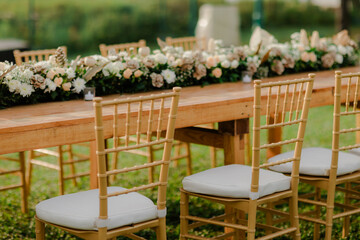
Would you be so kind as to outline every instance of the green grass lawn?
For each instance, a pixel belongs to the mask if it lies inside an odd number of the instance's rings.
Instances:
[[[0,239],[35,239],[35,232],[34,209],[36,204],[45,199],[57,196],[58,192],[57,179],[57,172],[39,167],[35,167],[32,187],[29,199],[29,206],[30,210],[29,214],[22,214],[20,207],[20,190],[13,190],[0,192]],[[332,111],[331,105],[326,107],[316,108],[310,110],[309,118],[304,145],[304,147],[314,146],[331,147]],[[179,204],[181,181],[186,174],[186,169],[185,162],[181,161],[178,167],[171,167],[169,177],[167,204],[168,213],[167,218],[167,227],[168,239],[178,239],[179,235]],[[198,172],[210,168],[209,148],[203,146],[192,144],[193,172]],[[191,212],[208,216],[219,213],[223,211],[222,207],[199,200],[194,200],[191,205]],[[78,239],[58,229],[50,227],[46,229],[47,239]],[[78,182],[78,186],[74,187],[69,181],[65,187],[67,193],[80,191],[89,189],[89,179],[85,177]],[[147,182],[147,174],[127,178],[117,178],[115,185],[129,186],[136,181]],[[351,217],[351,235],[346,239],[360,239],[359,223],[360,217]],[[313,229],[311,223],[300,221],[301,229],[302,239],[312,239]],[[334,221],[333,234],[334,239],[341,239],[341,220]],[[219,230],[219,227],[207,226],[198,231],[205,236],[210,236]],[[142,231],[141,235],[147,239],[155,239],[155,234],[150,230]],[[16,179],[4,177],[0,178],[1,185],[16,181]],[[122,157],[122,165],[130,162],[131,157],[128,155]],[[218,164],[221,165],[223,161],[223,157],[222,152],[218,151]],[[299,191],[304,192],[308,190],[308,187],[301,185]],[[10,166],[8,163],[1,162],[0,167]],[[88,169],[88,163],[80,167],[84,170]],[[354,122],[353,118],[348,120],[345,124],[350,124]],[[353,135],[344,141],[351,141],[355,139]],[[324,229],[322,226],[321,230],[322,238],[324,237]],[[150,197],[152,197],[152,192],[145,192]],[[86,151],[80,148],[76,151]],[[300,205],[300,209],[307,206]],[[283,237],[277,239],[291,239]],[[136,161],[142,161],[139,157]]]

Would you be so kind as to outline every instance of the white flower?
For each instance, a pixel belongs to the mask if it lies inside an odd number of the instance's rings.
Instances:
[[[87,82],[83,79],[78,77],[78,79],[77,77],[74,81],[73,79],[72,86],[74,87],[73,91],[77,93],[80,93],[85,87],[85,83]]]
[[[49,70],[51,67],[51,65],[49,61],[42,61],[35,63],[35,64],[34,66],[36,70],[37,66],[39,68],[44,68],[45,70]]]
[[[128,55],[127,51],[121,51],[117,54],[121,57],[123,57],[123,58],[128,56]]]
[[[226,60],[226,56],[223,54],[219,55],[218,54],[218,58],[220,62],[222,62]]]
[[[239,62],[237,60],[233,60],[231,63],[231,68],[234,69],[238,67],[239,66]]]
[[[330,45],[328,48],[328,52],[336,52],[337,50],[336,46],[334,45]]]
[[[32,86],[28,84],[24,83],[20,85],[19,91],[21,96],[26,97],[30,96],[33,91],[34,93],[34,90]]]
[[[225,60],[221,62],[221,67],[225,68],[229,68],[231,64],[228,60]]]
[[[27,69],[24,69],[26,70],[22,73],[22,77],[24,78],[24,80],[30,79],[33,75],[34,74],[31,70]]]
[[[45,83],[47,87],[48,88],[44,91],[47,92],[55,91],[57,86],[51,79],[47,78],[45,79]]]
[[[183,54],[183,58],[192,58],[192,56],[193,52],[191,51],[185,51]]]
[[[8,83],[9,91],[11,92],[18,91],[21,85],[21,83],[17,80],[10,80]]]
[[[335,62],[339,63],[340,64],[344,63],[343,62],[343,56],[340,54],[336,54],[335,58]]]
[[[165,64],[167,62],[167,58],[164,54],[160,53],[159,53],[154,56],[155,60],[156,63],[161,64]]]
[[[167,69],[166,70],[162,70],[161,74],[164,78],[168,84],[174,83],[176,78],[176,75],[174,71]]]
[[[71,68],[66,69],[66,72],[68,79],[72,79],[75,78],[76,74],[75,76],[75,70],[74,69],[70,67]]]
[[[338,48],[338,52],[342,55],[346,55],[347,54],[347,50],[346,47],[345,47],[341,45],[339,45]]]

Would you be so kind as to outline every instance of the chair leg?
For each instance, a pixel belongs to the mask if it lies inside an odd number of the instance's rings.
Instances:
[[[185,217],[189,215],[189,197],[186,193],[182,192],[181,191],[180,208],[180,240],[185,240],[187,239],[183,236],[186,234],[188,234],[188,221]]]
[[[67,147],[69,148],[67,149],[68,155],[68,161],[73,163],[70,163],[70,169],[72,176],[75,176],[76,172],[75,165],[72,161],[74,161],[74,157],[72,145],[68,145]],[[73,185],[76,187],[77,187],[77,183],[76,178],[72,178]]]
[[[333,219],[333,215],[335,196],[335,183],[333,186],[329,186],[328,191],[327,200],[326,219],[326,225],[325,236],[325,240],[331,240],[332,232]]]
[[[268,212],[266,212],[266,225],[274,226],[273,225],[273,217],[272,213]],[[274,204],[272,203],[268,203],[266,207],[270,209],[272,209],[274,206]],[[266,229],[265,232],[266,235],[268,235],[272,233],[273,231],[270,229]]]
[[[298,202],[297,193],[294,193],[293,197],[289,198],[289,205],[290,221],[291,227],[296,227],[296,230],[294,234],[293,235],[293,239],[300,240],[301,238],[299,221],[298,206]]]
[[[27,186],[25,176],[25,152],[21,152],[19,153],[19,157],[21,176],[21,195],[22,199],[21,208],[23,213],[27,213],[28,211],[27,191]]]
[[[31,150],[29,153],[28,162],[27,160],[26,175],[26,191],[29,195],[31,190],[32,173],[32,161],[31,161],[34,157],[35,152]]]
[[[59,194],[62,195],[64,194],[64,176],[63,159],[63,155],[62,146],[58,146],[59,157],[58,159],[59,173],[58,171],[59,179]]]
[[[314,235],[313,239],[316,240],[320,239],[320,224],[314,223]],[[319,188],[315,188],[315,201],[320,201],[321,197],[321,189]],[[317,205],[315,205],[315,216],[318,220],[320,217],[320,213],[321,207]]]
[[[180,144],[176,144],[173,148],[174,148],[174,156],[176,157],[180,156],[181,152],[181,143],[178,143]],[[179,166],[179,159],[174,160],[176,161],[172,161],[175,163],[173,163],[175,168]],[[175,143],[177,143],[176,141]]]
[[[345,238],[348,236],[350,229],[350,216],[346,216],[348,217],[344,217],[343,228],[342,233],[342,237]],[[350,194],[346,193],[345,194],[344,199],[344,203],[345,205],[349,205],[350,203]],[[352,183],[348,182],[346,184],[345,182],[345,187],[347,190],[351,190],[351,184]]]
[[[159,226],[158,226],[156,231],[157,237],[158,240],[165,240],[167,239],[166,232],[166,219],[165,217],[163,218],[159,218]]]
[[[45,240],[45,224],[39,220],[37,219],[35,219],[35,224],[36,224],[35,226],[36,240]]]
[[[256,200],[250,200],[249,203],[248,220],[247,238],[247,240],[254,240],[255,238],[256,219],[257,204]]]
[[[216,167],[217,160],[216,149],[215,147],[210,147],[210,155],[211,163],[211,167],[214,168]]]
[[[184,142],[186,154],[187,155],[186,159],[187,163],[187,175],[191,175],[192,173],[192,166],[191,151],[190,143],[186,142],[185,144]]]

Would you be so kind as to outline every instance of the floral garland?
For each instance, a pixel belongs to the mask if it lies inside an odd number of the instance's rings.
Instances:
[[[148,47],[140,48],[137,54],[130,54],[123,52],[110,51],[107,57],[96,55],[76,59],[70,62],[62,56],[51,56],[49,60],[35,63],[26,63],[20,66],[15,66],[11,63],[0,61],[0,109],[16,105],[81,98],[82,92],[86,86],[95,86],[97,95],[103,95],[115,93],[129,93],[171,88],[175,86],[207,85],[212,83],[233,82],[241,80],[241,73],[248,70],[255,78],[259,78],[306,71],[316,71],[354,65],[358,62],[359,49],[357,45],[348,35],[346,30],[341,32],[330,38],[319,38],[318,32],[314,31],[310,38],[304,30],[291,35],[291,42],[278,43],[274,37],[264,30],[256,29],[251,38],[249,45],[244,46],[224,48],[219,40],[209,40],[207,51],[185,51],[178,47],[162,46],[162,50],[155,50],[151,53]]]

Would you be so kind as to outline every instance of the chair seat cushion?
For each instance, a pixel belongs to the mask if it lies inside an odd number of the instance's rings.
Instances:
[[[332,154],[332,150],[325,148],[303,148],[301,155],[300,167],[299,172],[304,175],[321,176],[329,176]],[[344,152],[339,152],[337,176],[348,174],[360,170],[360,157],[353,154],[348,153]],[[279,172],[286,173],[290,173],[292,168],[292,163],[287,163],[279,165],[270,167],[270,169]],[[294,151],[284,153],[280,154],[273,157],[268,160],[270,162],[281,160],[287,158],[293,157]]]
[[[233,164],[220,167],[214,168],[185,177],[182,182],[185,190],[192,192],[216,196],[236,198],[250,198],[250,189],[252,172],[252,168],[249,166],[237,164]],[[268,170],[260,169],[259,182],[259,197],[265,196],[273,193],[290,189],[290,182],[291,178],[282,174]]]
[[[97,188],[93,190],[85,191],[56,197],[43,201],[36,205],[36,214],[38,218],[51,223],[71,228],[86,230],[96,230],[98,227],[97,221],[99,216],[99,192]],[[111,229],[131,224],[142,222],[147,220],[156,219],[158,215],[157,206],[148,198],[138,193],[137,192],[126,194],[108,198],[108,219],[106,222],[106,226]],[[118,187],[108,187],[108,193],[110,193],[124,190],[124,188]]]

